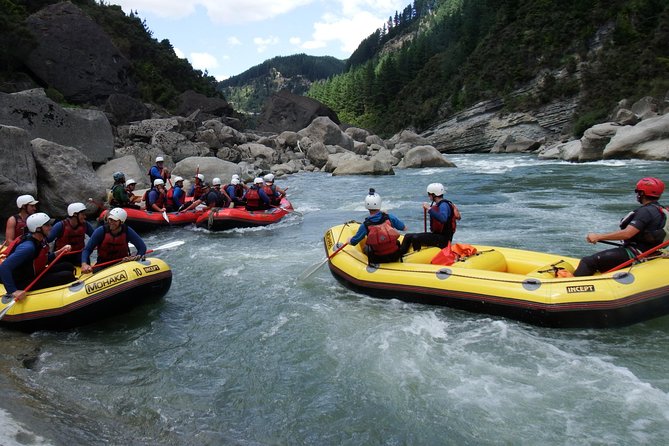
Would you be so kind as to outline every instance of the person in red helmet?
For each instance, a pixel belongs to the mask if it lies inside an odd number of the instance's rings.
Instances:
[[[621,220],[619,230],[608,233],[587,233],[586,240],[590,243],[594,244],[601,241],[623,241],[620,247],[604,250],[582,258],[573,276],[587,276],[592,275],[596,272],[605,272],[634,257],[642,252],[646,251],[660,244],[669,236],[665,230],[669,212],[657,202],[664,191],[665,185],[660,179],[652,177],[646,177],[637,182],[635,190],[637,200],[641,205]]]

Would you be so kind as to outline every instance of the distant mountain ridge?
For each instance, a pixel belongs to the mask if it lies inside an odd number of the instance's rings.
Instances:
[[[292,93],[302,95],[308,91],[313,82],[327,79],[335,75],[343,73],[346,62],[330,56],[311,56],[304,54],[295,54],[297,55],[275,57],[253,67],[238,75],[234,76],[219,83],[219,89],[236,110],[247,113],[259,113],[268,97],[277,92],[286,89]]]

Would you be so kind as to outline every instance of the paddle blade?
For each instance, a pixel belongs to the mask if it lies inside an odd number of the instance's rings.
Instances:
[[[17,300],[12,300],[0,313],[0,320],[4,317],[9,310],[15,305],[16,301]]]
[[[322,261],[309,267],[298,276],[298,281],[303,281],[310,277],[312,275],[322,267],[330,259],[328,258],[327,258]]]
[[[162,214],[163,217],[167,223],[170,223],[169,217],[168,216],[165,210]]]

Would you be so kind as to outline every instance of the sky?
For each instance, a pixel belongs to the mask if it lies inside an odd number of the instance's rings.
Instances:
[[[362,40],[372,33],[398,11],[402,11],[412,0],[112,0],[108,3],[120,5],[127,15],[132,11],[144,20],[157,40],[168,39],[179,57],[188,59],[194,68],[204,71],[220,80],[239,74],[273,57],[303,53],[316,56],[331,56],[341,59],[347,59]]]

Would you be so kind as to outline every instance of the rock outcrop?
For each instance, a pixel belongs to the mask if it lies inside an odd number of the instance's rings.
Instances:
[[[114,45],[109,37],[97,24],[75,5],[70,2],[63,2],[47,6],[26,19],[26,25],[35,38],[37,45],[24,62],[42,82],[55,88],[71,103],[82,104],[102,104],[112,94],[117,93],[136,94],[137,89],[129,75],[130,63]]]
[[[258,121],[258,130],[264,132],[299,131],[309,125],[316,117],[325,116],[335,123],[339,124],[339,120],[335,112],[320,102],[310,98],[293,94],[286,90],[283,90],[278,93],[270,97],[264,106],[260,117]]]
[[[26,130],[16,127],[0,125],[0,215],[2,219],[0,225],[4,226],[7,217],[18,212],[15,201],[18,196],[25,194],[37,195],[37,174],[35,162],[32,153],[30,134]]]
[[[94,163],[103,163],[114,156],[114,138],[111,125],[103,112],[90,109],[66,109],[47,98],[42,89],[37,89],[11,94],[0,93],[0,125],[8,125],[23,128],[30,134],[31,139],[41,138],[55,142],[62,145],[76,148]]]

